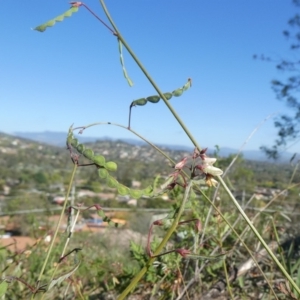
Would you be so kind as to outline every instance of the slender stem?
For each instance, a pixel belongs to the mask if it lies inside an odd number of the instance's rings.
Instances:
[[[111,31],[111,33],[115,35],[115,32],[103,21],[86,5],[83,3],[81,4],[96,18],[109,30]]]
[[[168,241],[175,230],[177,226],[181,216],[185,208],[185,204],[189,198],[190,191],[193,184],[192,180],[190,182],[186,188],[185,191],[184,197],[178,212],[171,226],[164,237],[160,244],[157,248],[155,252],[154,251],[153,256],[158,256],[161,252],[161,251]],[[156,259],[155,257],[152,257],[134,278],[124,291],[120,294],[117,300],[123,300],[129,294],[144,275],[152,264]]]
[[[173,108],[168,100],[167,100],[162,92],[139,60],[126,42],[114,23],[105,5],[104,0],[100,0],[100,2],[105,13],[110,22],[114,29],[118,38],[130,54],[139,67],[162,99],[180,125],[187,135],[196,148],[198,148],[200,152],[201,151],[201,147],[200,146],[194,138],[179,116]]]
[[[235,205],[239,212],[247,223],[248,225],[256,236],[268,253],[272,259],[277,265],[287,279],[294,288],[300,295],[300,289],[279,261],[272,251],[268,246],[264,240],[254,226],[251,221],[245,213],[233,195],[223,180],[219,175],[218,178],[221,184],[231,199],[234,205]]]
[[[110,125],[115,126],[128,130],[132,133],[138,137],[146,143],[152,147],[167,159],[173,164],[175,165],[175,161],[170,158],[167,154],[155,145],[142,136],[140,134],[128,127],[123,125],[111,122],[96,122],[98,123],[93,123],[89,125],[85,126],[84,125],[84,130],[90,127],[98,125]],[[75,127],[74,131],[76,129]]]
[[[80,213],[80,210],[77,210],[77,212],[71,228],[66,242],[63,250],[61,255],[61,259],[65,254],[65,252],[69,243],[71,239],[72,234],[73,234],[76,223]],[[53,274],[52,276],[53,278],[55,274]]]
[[[47,256],[46,257],[43,265],[38,278],[38,283],[41,279],[48,261],[56,239],[57,235],[59,231],[66,207],[67,207],[68,200],[70,193],[73,181],[74,181],[75,174],[77,169],[77,164],[74,164],[73,170],[71,176],[70,182],[69,185],[65,198],[64,205],[62,209],[61,213],[55,232],[52,238],[51,243],[47,252]]]

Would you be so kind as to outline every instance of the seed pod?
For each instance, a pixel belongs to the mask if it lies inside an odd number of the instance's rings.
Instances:
[[[76,149],[77,149],[78,152],[82,154],[85,149],[85,146],[83,144],[79,144]]]
[[[78,139],[74,138],[73,138],[70,143],[75,149],[78,145]]]
[[[98,165],[101,166],[105,166],[105,158],[101,155],[95,155],[93,158],[93,162]]]
[[[138,190],[130,190],[130,196],[135,199],[141,198],[142,194],[142,191]]]
[[[183,91],[184,90],[180,88],[180,89],[175,90],[172,92],[173,96],[178,97],[182,95]]]
[[[51,27],[56,24],[55,23],[59,21],[59,22],[63,21],[65,17],[70,17],[73,13],[78,11],[78,7],[74,6],[73,5],[70,9],[63,14],[60,15],[51,20],[50,20],[43,24],[34,28],[34,30],[41,31],[39,32],[43,32],[49,27]]]
[[[147,102],[148,101],[144,98],[143,98],[133,101],[132,105],[136,105],[141,106],[145,105]]]
[[[119,194],[124,196],[125,195],[129,195],[129,188],[121,184],[119,184],[118,187],[118,192]]]
[[[144,195],[150,196],[153,191],[153,187],[151,186],[149,186],[143,190],[142,193]]]
[[[156,96],[151,96],[146,98],[146,100],[152,103],[156,103],[159,102],[160,98],[159,96],[155,95]]]
[[[113,188],[118,187],[119,184],[117,180],[114,178],[110,176],[106,178],[108,179],[106,180],[107,184],[108,187]]]
[[[165,98],[168,100],[170,100],[172,97],[173,96],[172,93],[164,93]]]
[[[113,171],[112,172],[117,170],[117,164],[115,162],[109,161],[111,162],[107,162],[104,167],[109,171]]]
[[[98,174],[101,179],[104,179],[108,177],[109,175],[108,171],[106,169],[102,168],[101,167],[98,171]]]
[[[83,155],[87,158],[91,160],[93,160],[94,154],[93,150],[89,149],[87,149],[83,151]]]

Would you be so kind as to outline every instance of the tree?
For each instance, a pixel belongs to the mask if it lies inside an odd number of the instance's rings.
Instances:
[[[278,128],[278,136],[274,144],[271,148],[264,146],[260,147],[268,156],[275,159],[279,157],[279,152],[292,142],[296,142],[300,140],[300,101],[299,97],[300,87],[300,60],[296,58],[286,59],[281,59],[277,61],[262,55],[260,59],[268,61],[276,62],[276,68],[284,72],[288,72],[290,76],[283,80],[273,80],[271,83],[274,91],[278,100],[282,101],[294,111],[294,115],[282,115],[277,118],[274,123],[275,127]],[[283,34],[290,42],[290,49],[294,52],[296,57],[300,48],[300,15],[298,13],[288,21],[289,30],[284,30]],[[294,5],[298,8],[300,8],[300,0],[293,0]],[[257,58],[256,54],[253,58]]]

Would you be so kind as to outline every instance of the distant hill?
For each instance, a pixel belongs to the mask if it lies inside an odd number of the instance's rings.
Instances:
[[[67,132],[59,132],[45,131],[43,132],[15,132],[14,135],[18,137],[24,138],[30,140],[48,144],[61,147],[65,147]],[[141,141],[134,139],[125,139],[121,138],[119,139],[113,139],[109,137],[93,137],[81,136],[80,138],[81,142],[86,143],[92,143],[98,141],[120,141],[134,145],[145,145],[145,143]],[[268,161],[268,160],[263,152],[259,150],[247,150],[242,152],[245,159],[257,161]],[[181,145],[171,145],[157,144],[157,146],[171,150],[188,151],[192,152],[194,148],[190,147]],[[220,148],[219,156],[226,157],[231,154],[236,154],[239,150],[226,147]],[[293,154],[286,152],[282,153],[279,162],[284,162],[289,161]],[[208,149],[213,152],[214,148],[212,147]]]

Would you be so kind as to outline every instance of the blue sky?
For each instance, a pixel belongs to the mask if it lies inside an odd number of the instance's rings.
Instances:
[[[270,114],[289,112],[285,105],[276,100],[270,85],[272,79],[285,76],[277,71],[274,64],[252,59],[254,54],[264,54],[277,58],[294,56],[289,50],[289,44],[283,36],[282,31],[287,28],[287,21],[298,11],[291,1],[273,0],[233,0],[227,1],[205,0],[139,0],[115,1],[107,0],[106,4],[119,30],[163,92],[170,92],[186,83],[188,77],[193,79],[193,87],[180,97],[170,99],[171,103],[202,147],[212,147],[217,144],[221,147],[239,148],[258,124]],[[82,7],[71,17],[41,33],[30,29],[66,11],[70,6],[67,1],[16,0],[12,1],[2,1],[0,13],[0,103],[0,131],[11,133],[18,131],[67,131],[71,124],[78,126],[100,121],[109,121],[126,125],[128,121],[128,109],[133,100],[157,94],[125,50],[123,54],[127,71],[135,86],[130,88],[122,74],[116,38]],[[162,101],[158,103],[133,108],[132,128],[152,142],[191,146],[190,142]],[[246,150],[257,149],[262,145],[271,145],[276,137],[276,130],[271,119],[263,125],[246,146]],[[102,136],[135,138],[130,132],[109,126],[98,126],[85,132],[86,136]],[[87,5],[106,21],[98,0],[85,0]],[[300,151],[298,143],[290,151]]]

